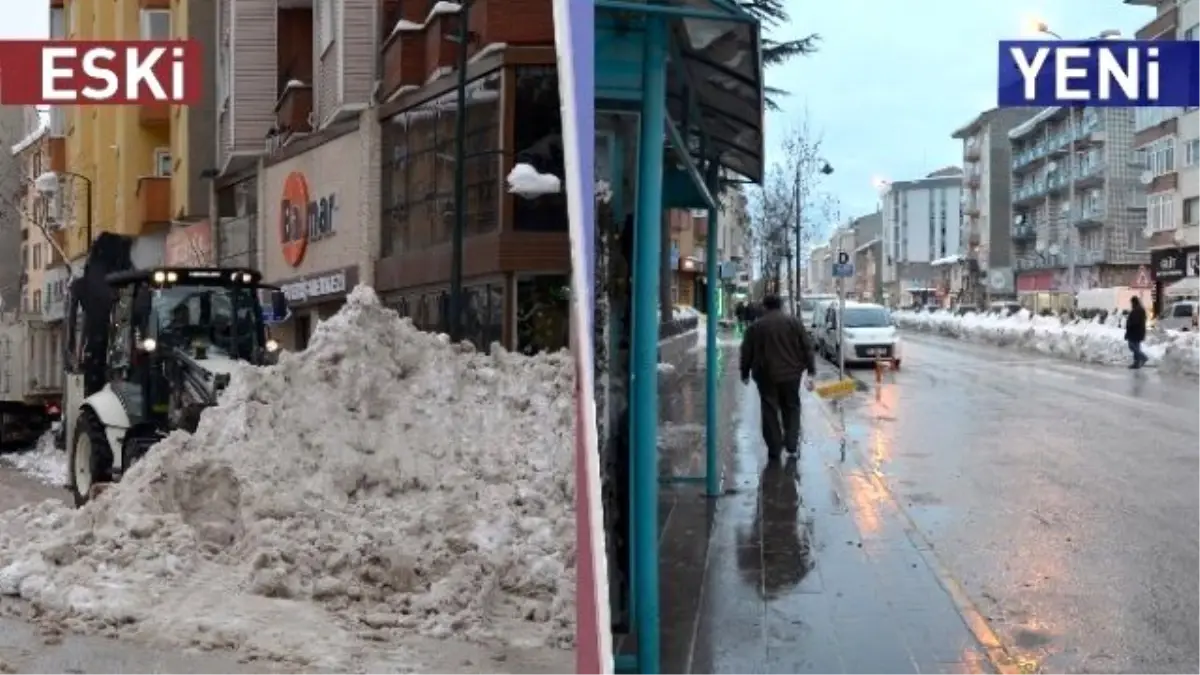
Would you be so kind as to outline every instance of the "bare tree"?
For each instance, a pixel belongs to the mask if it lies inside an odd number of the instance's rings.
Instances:
[[[783,282],[789,281],[789,289],[795,298],[799,289],[800,259],[827,230],[831,205],[837,200],[821,186],[822,179],[833,171],[821,154],[819,135],[813,132],[805,115],[799,124],[790,131],[783,144],[783,161],[774,163],[768,170],[762,186],[751,199],[751,250],[767,289],[777,294],[784,290]]]

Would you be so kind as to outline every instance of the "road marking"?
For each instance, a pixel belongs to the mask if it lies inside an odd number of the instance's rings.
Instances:
[[[871,469],[856,446],[854,452],[859,464],[864,469],[863,474],[876,490],[888,500],[903,519],[902,525],[906,535],[922,557],[951,599],[966,626],[986,653],[991,666],[1002,675],[1027,675],[1038,671],[1037,661],[1016,658],[991,627],[986,617],[976,606],[936,553],[933,544],[920,530],[915,521],[877,470]],[[845,428],[839,429],[839,425],[822,401],[817,400],[816,405],[821,411],[821,415],[835,437],[840,437],[843,451],[851,444],[847,443]]]

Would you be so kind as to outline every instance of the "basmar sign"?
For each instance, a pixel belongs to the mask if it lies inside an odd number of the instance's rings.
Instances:
[[[281,248],[284,260],[292,267],[298,267],[303,263],[309,243],[329,238],[335,234],[335,214],[337,205],[334,194],[313,198],[306,178],[302,172],[291,172],[285,179],[279,217],[279,232]]]

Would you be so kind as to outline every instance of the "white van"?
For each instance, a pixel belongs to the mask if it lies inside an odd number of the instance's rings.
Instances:
[[[881,305],[871,303],[845,302],[844,321],[839,321],[839,307],[836,302],[828,305],[825,309],[818,328],[818,343],[824,355],[835,361],[839,360],[839,330],[845,346],[845,363],[850,364],[872,363],[881,360],[892,361],[898,369],[901,361],[901,348],[900,339],[889,310]]]

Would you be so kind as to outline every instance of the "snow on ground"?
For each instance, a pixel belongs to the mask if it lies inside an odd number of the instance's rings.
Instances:
[[[336,316],[320,324],[306,352],[284,355],[275,367],[241,369],[218,406],[206,411],[195,435],[174,432],[128,473],[122,482],[80,511],[49,501],[0,514],[0,594],[20,597],[36,605],[40,619],[71,630],[134,637],[174,646],[231,649],[245,657],[328,671],[455,672],[470,649],[542,650],[569,667],[574,636],[573,365],[564,353],[531,357],[501,352],[488,356],[419,330],[381,305],[371,289],[359,286]],[[434,640],[444,649],[412,647]]]
[[[945,311],[929,312],[898,311],[893,314],[899,327],[1005,347],[1015,347],[1071,360],[1108,365],[1128,365],[1132,359],[1124,334],[1124,329],[1114,316],[1108,322],[1089,320],[1064,321],[1057,317],[1033,316],[1025,309],[1011,316],[968,314],[960,316]],[[1142,349],[1150,359],[1147,365],[1166,371],[1192,375],[1200,374],[1200,337],[1197,333],[1169,331],[1150,331]]]
[[[53,432],[48,432],[42,436],[33,448],[17,453],[0,455],[0,462],[26,474],[45,484],[60,487],[66,483],[66,454],[55,446]]]

